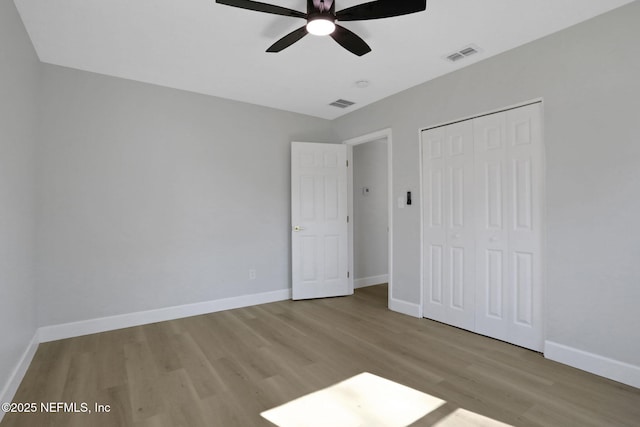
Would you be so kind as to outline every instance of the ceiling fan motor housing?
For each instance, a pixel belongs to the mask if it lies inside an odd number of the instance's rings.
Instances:
[[[307,0],[307,13],[310,18],[313,14],[328,15],[332,16],[335,20],[335,0]]]
[[[326,8],[320,7],[318,9],[315,5],[313,0],[308,0],[307,17],[308,22],[318,19],[323,19],[334,23],[336,19],[335,14],[335,3],[333,0],[327,9],[323,0],[320,4]]]

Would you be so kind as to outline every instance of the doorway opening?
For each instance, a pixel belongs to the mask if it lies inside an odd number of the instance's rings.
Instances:
[[[391,129],[385,129],[345,141],[347,148],[347,155],[350,167],[348,173],[348,208],[351,218],[348,225],[349,255],[349,271],[354,272],[350,277],[352,289],[380,284],[388,283],[388,305],[393,295],[393,258],[392,183],[392,138]]]

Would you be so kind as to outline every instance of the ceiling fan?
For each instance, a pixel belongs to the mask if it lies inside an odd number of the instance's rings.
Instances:
[[[248,0],[216,0],[216,3],[255,11],[305,19],[307,24],[287,34],[268,48],[266,52],[279,52],[298,41],[309,33],[322,36],[329,35],[340,45],[356,55],[361,56],[371,51],[371,49],[364,40],[354,33],[336,23],[336,21],[348,21],[367,20],[385,18],[420,12],[426,10],[426,0],[384,0],[372,1],[335,12],[335,0],[307,0],[307,13],[279,6]]]

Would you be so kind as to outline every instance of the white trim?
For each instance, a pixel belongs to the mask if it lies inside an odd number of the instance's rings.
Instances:
[[[39,330],[40,342],[46,342],[102,332],[153,323],[206,314],[227,310],[272,302],[287,300],[291,298],[291,288],[275,291],[234,297],[145,311],[68,323],[42,327]]]
[[[418,304],[411,303],[397,299],[395,299],[390,296],[389,299],[389,309],[396,312],[418,318],[422,318],[422,311],[420,305]]]
[[[418,152],[419,188],[419,241],[420,245],[419,250],[420,259],[419,264],[420,269],[419,272],[419,304],[421,316],[423,318],[425,309],[424,298],[424,289],[425,285],[424,276],[424,272],[425,268],[424,263],[424,247],[425,243],[424,238],[424,233],[425,225],[424,227],[425,191],[423,187],[423,145],[422,136],[424,129],[418,129]]]
[[[355,279],[354,282],[354,288],[360,288],[377,285],[381,284],[388,283],[389,275],[385,274],[385,275],[372,276],[363,278]]]
[[[494,114],[502,112],[509,110],[520,108],[526,106],[537,103],[543,103],[543,98],[539,97],[526,101],[499,108],[472,115],[463,117],[456,119],[427,126],[419,129],[419,133],[423,132],[423,131],[445,126],[456,123],[471,120],[476,118]]]
[[[146,324],[177,319],[256,305],[291,299],[291,289],[280,290],[228,298],[145,311],[68,323],[41,327],[37,330],[24,352],[19,362],[0,393],[0,402],[11,402],[34,357],[39,343],[52,341]],[[0,422],[5,414],[0,410]]]
[[[13,399],[31,363],[39,345],[39,335],[37,330],[24,352],[19,362],[9,377],[0,394],[0,402],[11,402]],[[0,411],[0,420],[1,422],[4,415],[4,411]]]
[[[351,292],[353,292],[355,288],[355,259],[354,226],[355,217],[354,210],[354,196],[353,192],[354,190],[353,163],[354,165],[353,156],[353,146],[347,145],[347,160],[349,167],[347,173],[347,209],[350,220],[347,225],[348,229],[347,231],[348,247],[348,269],[350,273],[349,278],[349,284]]]
[[[546,121],[545,112],[545,103],[543,98],[539,98],[530,102],[539,101],[540,105],[541,157],[541,183],[540,195],[541,229],[541,239],[540,243],[541,257],[541,293],[540,297],[541,305],[542,336],[543,344],[547,336],[548,322],[546,313],[549,306],[547,303],[547,262],[546,258],[547,252],[547,165],[546,135],[545,126]]]
[[[545,358],[577,368],[612,380],[629,385],[633,387],[640,388],[640,366],[633,365],[613,359],[546,340],[544,354]]]
[[[353,164],[352,148],[354,146],[369,142],[385,139],[387,144],[387,153],[388,197],[388,278],[386,282],[388,283],[388,307],[391,309],[393,290],[393,202],[393,152],[392,129],[387,128],[347,140],[342,143],[348,146],[348,151],[349,165]],[[350,253],[349,268],[352,273],[354,271],[353,234],[353,221],[349,222],[349,249]],[[348,204],[350,215],[352,215],[353,209],[353,168],[349,168],[349,199]]]
[[[390,139],[392,132],[391,128],[388,128],[380,130],[374,132],[357,137],[349,139],[343,142],[343,144],[349,145],[353,146],[358,145],[365,143],[383,139]]]

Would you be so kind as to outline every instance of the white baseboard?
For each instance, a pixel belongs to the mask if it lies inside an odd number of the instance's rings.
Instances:
[[[545,358],[565,364],[621,383],[623,383],[640,389],[640,367],[570,347],[546,340],[544,354]]]
[[[126,314],[42,327],[38,330],[40,342],[46,342],[113,330],[142,325],[211,313],[226,310],[291,299],[291,289],[281,290],[209,301]]]
[[[397,312],[414,317],[421,318],[422,316],[421,308],[419,304],[415,304],[393,298],[389,298],[389,302],[388,308],[393,311]]]
[[[42,327],[38,329],[22,356],[18,364],[0,393],[0,402],[11,402],[35,354],[39,343],[46,342],[129,327],[205,314],[226,310],[291,299],[291,289],[284,289],[275,291],[216,300],[133,313]],[[0,411],[0,422],[5,412]]]
[[[3,403],[12,401],[19,386],[30,365],[37,350],[39,343],[38,333],[37,330],[32,339],[25,350],[19,362],[11,374],[7,382],[0,393],[0,402]],[[0,411],[0,422],[1,422],[5,412]]]
[[[356,279],[354,281],[354,288],[356,289],[371,286],[388,283],[389,276],[386,274],[384,275],[374,276]]]

